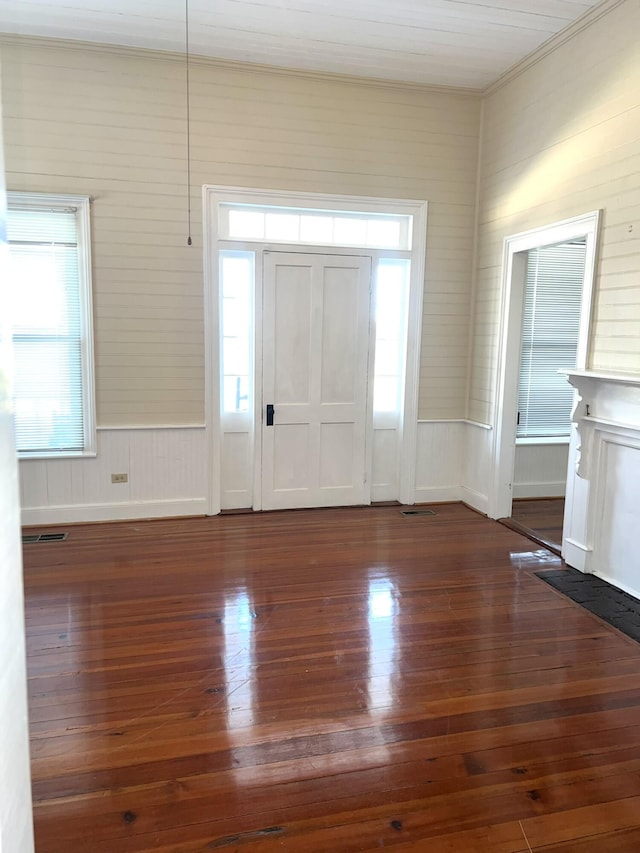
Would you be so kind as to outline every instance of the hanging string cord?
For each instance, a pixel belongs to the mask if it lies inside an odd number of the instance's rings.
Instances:
[[[185,54],[186,76],[186,120],[187,142],[187,196],[188,230],[187,245],[192,246],[191,225],[191,131],[190,108],[190,61],[189,38],[189,0],[185,0]]]

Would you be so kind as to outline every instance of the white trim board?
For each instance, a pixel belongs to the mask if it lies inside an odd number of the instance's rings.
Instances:
[[[37,526],[124,520],[138,520],[173,517],[202,516],[206,515],[206,502],[204,498],[170,501],[155,501],[128,503],[115,503],[38,507],[22,509],[22,525],[27,526]]]
[[[522,318],[522,305],[526,267],[526,251],[582,237],[586,237],[586,249],[583,294],[577,360],[577,368],[584,368],[587,363],[597,244],[601,211],[592,212],[509,236],[505,239],[503,254],[497,371],[496,398],[493,420],[495,427],[491,452],[491,479],[489,487],[489,515],[493,518],[509,517],[511,513],[512,488],[515,456],[515,443]]]
[[[483,93],[482,88],[437,84],[431,84],[333,72],[327,72],[205,56],[197,53],[190,55],[190,64],[230,71],[324,82],[338,84],[357,85],[369,88],[412,91],[423,93],[454,95],[480,98]],[[73,39],[54,38],[49,36],[31,36],[0,32],[0,46],[16,46],[82,51],[143,59],[154,59],[177,63],[184,67],[185,58],[184,53],[172,51]]]
[[[564,497],[566,486],[566,480],[552,482],[521,482],[513,484],[513,499],[520,498],[524,499]]]
[[[459,502],[463,500],[461,486],[436,486],[416,487],[415,494],[415,500],[413,503],[419,504],[440,503]]]
[[[196,424],[136,424],[114,425],[101,425],[97,427],[97,431],[118,431],[141,430],[205,430],[205,424]]]
[[[487,430],[493,430],[493,425],[465,418],[441,418],[439,419],[419,419],[417,424],[438,424],[461,423]]]

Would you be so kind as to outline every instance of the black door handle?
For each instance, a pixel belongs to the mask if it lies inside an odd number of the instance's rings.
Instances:
[[[273,426],[274,422],[274,404],[266,404],[266,426]]]

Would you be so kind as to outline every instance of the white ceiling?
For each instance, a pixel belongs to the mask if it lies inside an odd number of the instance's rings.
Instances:
[[[500,77],[505,71],[604,0],[189,0],[191,53],[218,58],[314,71],[337,73],[417,83],[482,89]],[[185,0],[0,0],[0,31],[30,36],[44,36],[173,51],[185,50]]]

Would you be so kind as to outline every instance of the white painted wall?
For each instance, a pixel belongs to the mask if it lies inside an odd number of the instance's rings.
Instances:
[[[568,452],[569,447],[568,442],[564,444],[516,444],[513,489],[513,498],[563,497],[565,493],[567,474]]]
[[[23,523],[33,525],[122,519],[205,514],[207,485],[205,429],[200,427],[183,428],[100,429],[98,433],[97,454],[94,458],[27,460],[21,462],[21,498]],[[111,473],[128,473],[128,483],[111,484]]]
[[[98,453],[96,457],[64,460],[26,460],[21,463],[21,495],[23,523],[33,525],[117,519],[205,514],[207,487],[205,466],[206,436],[204,428],[183,428],[104,429],[98,431]],[[473,427],[460,420],[446,421],[419,421],[417,435],[416,502],[473,499],[473,495],[464,496],[461,487],[465,469],[466,435]],[[223,482],[237,483],[237,471],[243,467],[228,449],[223,451]],[[373,500],[384,499],[385,475],[392,473],[374,469],[374,485],[379,485],[380,493],[373,492]],[[128,484],[111,484],[111,473],[129,473]],[[237,506],[246,506],[251,484],[247,483],[247,492],[241,495]],[[241,441],[239,455],[247,449]]]
[[[417,437],[416,479],[415,501],[421,503],[427,503],[433,501],[441,501],[460,500],[464,457],[464,436],[467,425],[462,421],[419,421]]]
[[[492,454],[494,437],[494,429],[486,423],[468,421],[464,433],[461,454],[463,461],[463,468],[461,484],[461,500],[483,513],[488,513],[489,499],[492,475],[490,462]]]
[[[424,418],[464,418],[480,103],[477,96],[360,81],[334,80],[194,60],[191,77],[193,248],[186,247],[184,64],[181,57],[2,36],[3,50],[8,185],[15,190],[83,193],[92,196],[92,223],[97,425],[124,428],[121,435],[107,429],[99,434],[98,459],[21,462],[24,522],[33,523],[204,512],[207,460],[202,436],[188,428],[204,421],[203,257],[200,189],[206,184],[428,200],[430,204],[420,370],[420,416]],[[235,436],[222,459],[221,473],[228,506],[246,505],[247,482],[231,482],[244,442]],[[129,472],[129,486],[111,486],[110,472]],[[184,436],[165,430],[167,426],[187,427]],[[386,487],[387,472],[377,470],[381,490]],[[139,425],[152,429],[146,434],[133,431]]]
[[[588,365],[595,369],[639,371],[640,355],[640,184],[636,178],[640,169],[640,57],[637,34],[640,30],[640,2],[626,0],[569,40],[499,86],[485,98],[480,168],[477,276],[468,417],[482,421],[492,418],[497,383],[496,368],[503,244],[505,237],[601,208],[603,213],[592,322],[592,343]]]
[[[420,390],[421,418],[464,418],[480,104],[478,96],[344,79],[330,79],[194,60],[191,71],[193,247],[186,246],[185,78],[184,57],[0,36],[6,73],[4,84],[7,179],[9,189],[88,194],[93,197],[92,220],[97,412],[98,425],[186,425],[204,422],[203,261],[201,188],[205,184],[379,197],[429,200],[429,215]]]
[[[596,287],[591,366],[636,371],[640,354],[640,192],[636,178],[640,167],[640,54],[637,49],[640,9],[636,0],[627,0],[489,93],[485,100],[479,190],[478,243],[471,358],[468,343],[479,121],[479,98],[340,80],[334,81],[197,63],[193,74],[194,190],[204,183],[427,199],[430,204],[421,360],[417,500],[460,494],[475,507],[486,512],[493,433],[473,423],[493,425],[502,248],[505,236],[602,207],[604,224]],[[124,436],[103,436],[99,461],[23,463],[25,519],[79,519],[87,502],[89,517],[109,517],[199,511],[207,491],[195,463],[206,469],[202,438],[190,433],[182,451],[175,436],[158,438],[170,462],[155,471],[147,437],[133,437],[135,423],[163,432],[163,425],[186,426],[203,421],[202,273],[200,209],[195,203],[195,251],[184,246],[184,179],[183,68],[166,56],[9,39],[2,52],[9,73],[5,82],[10,182],[14,189],[86,192],[94,196],[93,219],[96,301],[98,424],[124,427]],[[106,475],[130,465],[130,486],[112,487]],[[459,427],[427,426],[449,419],[461,424],[466,415],[472,422]]]
[[[9,373],[10,369],[10,340],[6,323],[8,310],[6,289],[0,286],[0,852],[5,853],[32,853],[33,843],[27,716],[23,592],[18,493],[18,475],[13,438]],[[4,234],[6,218],[2,132],[0,119],[0,235]],[[0,282],[5,281],[6,247],[0,241]]]

